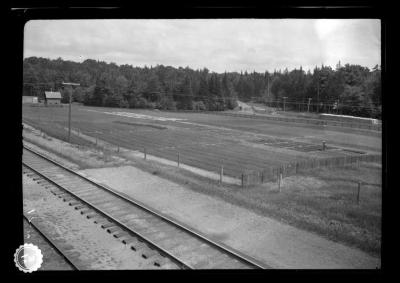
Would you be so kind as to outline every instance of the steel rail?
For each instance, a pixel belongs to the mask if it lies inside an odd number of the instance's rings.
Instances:
[[[67,255],[63,253],[59,247],[54,243],[48,235],[44,232],[32,221],[27,217],[25,213],[23,213],[23,216],[30,226],[34,228],[34,230],[38,232],[53,248],[57,251],[72,268],[76,270],[80,270]]]
[[[65,170],[74,175],[77,176],[99,188],[104,190],[124,200],[157,217],[165,222],[169,223],[174,226],[207,243],[221,251],[235,258],[240,261],[250,265],[255,268],[263,269],[270,268],[256,260],[249,257],[231,248],[207,238],[199,232],[187,227],[173,219],[165,215],[163,215],[137,201],[127,197],[112,189],[107,186],[95,182],[82,175],[47,157],[24,145],[24,148],[29,151]],[[106,217],[112,218],[110,215]],[[75,194],[71,192],[72,196]],[[92,207],[94,205],[88,204]],[[67,188],[65,190],[69,192]],[[53,184],[54,182],[50,180]],[[126,228],[129,230],[131,228]],[[166,251],[165,253],[169,255]],[[155,247],[157,247],[155,243]]]

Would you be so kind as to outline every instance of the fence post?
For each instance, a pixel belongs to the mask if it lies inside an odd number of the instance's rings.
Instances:
[[[357,205],[359,205],[360,191],[361,187],[361,183],[359,180],[358,184],[357,199]]]
[[[223,165],[221,165],[220,172],[220,184],[222,184],[223,172]]]
[[[244,186],[244,175],[242,172],[241,177],[241,185],[243,189]]]
[[[280,193],[281,191],[281,185],[282,173],[280,173],[278,177],[278,189]]]
[[[177,165],[179,168],[180,164],[180,155],[178,151],[177,160]]]
[[[146,148],[144,146],[144,158],[146,161],[147,155]]]

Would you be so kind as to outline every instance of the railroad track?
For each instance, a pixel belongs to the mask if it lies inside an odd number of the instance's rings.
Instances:
[[[160,214],[156,211],[105,186],[97,183],[31,149],[24,146],[23,157],[23,170],[55,195],[61,198],[87,218],[97,223],[108,232],[135,251],[139,251],[144,247],[143,258],[156,258],[154,265],[162,267],[163,261],[172,262],[180,268],[187,269],[252,269],[269,268],[256,260],[220,243],[215,242],[196,231],[179,223],[175,220]]]
[[[71,268],[73,270],[80,270],[78,266],[74,264],[73,260],[69,256],[64,253],[62,248],[54,241],[53,241],[49,235],[44,231],[33,221],[24,213],[23,215],[25,220],[34,230],[35,231],[42,236],[45,241],[60,255]]]

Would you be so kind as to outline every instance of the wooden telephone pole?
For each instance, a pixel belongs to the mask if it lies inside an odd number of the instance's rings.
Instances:
[[[68,142],[70,142],[71,128],[71,104],[72,96],[72,92],[70,92],[69,97],[69,106],[68,123]],[[75,83],[67,82],[68,83],[62,82],[62,85],[73,86],[80,86],[80,84],[79,83]]]

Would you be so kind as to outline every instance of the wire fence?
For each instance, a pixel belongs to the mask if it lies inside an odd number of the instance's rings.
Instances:
[[[292,176],[297,174],[301,171],[318,168],[325,167],[343,167],[349,165],[358,165],[362,162],[381,162],[381,155],[377,154],[363,154],[365,155],[349,156],[345,156],[325,158],[317,159],[317,158],[309,160],[292,162],[276,167],[264,169],[259,171],[243,172],[241,179],[242,181],[242,186],[248,186],[260,184],[267,182],[277,181],[281,176],[284,177]]]

